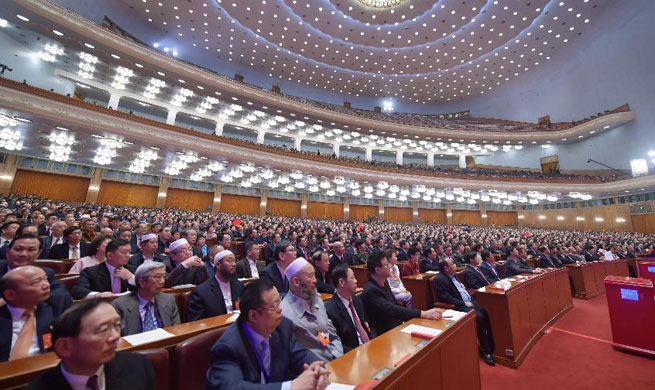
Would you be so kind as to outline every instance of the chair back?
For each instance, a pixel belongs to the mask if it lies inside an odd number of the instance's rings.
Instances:
[[[205,388],[207,371],[210,365],[210,349],[228,328],[226,327],[221,327],[203,333],[188,339],[176,346],[173,357],[173,381],[176,389],[193,390],[202,390]]]
[[[70,293],[72,289],[72,288],[77,282],[79,278],[79,274],[72,274],[69,276],[58,278],[58,281],[62,283]]]
[[[74,261],[62,260],[53,260],[39,259],[34,262],[34,266],[38,266],[52,269],[55,274],[66,274],[70,269],[74,263]]]
[[[156,390],[170,390],[170,370],[169,353],[166,349],[160,348],[155,349],[149,349],[137,351],[137,353],[145,355],[149,360],[155,372],[156,384]]]

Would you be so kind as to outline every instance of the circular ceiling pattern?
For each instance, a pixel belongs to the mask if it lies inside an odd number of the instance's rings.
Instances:
[[[610,0],[551,1],[547,0],[376,0],[260,0],[170,1],[144,0],[137,2],[122,0],[123,4],[159,31],[180,57],[210,68],[215,58],[236,63],[268,75],[274,85],[279,79],[299,84],[298,90],[285,92],[302,95],[302,87],[320,88],[346,95],[400,99],[417,103],[448,101],[485,93],[544,64],[588,29]]]

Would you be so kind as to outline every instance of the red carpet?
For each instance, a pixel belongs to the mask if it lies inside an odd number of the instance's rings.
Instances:
[[[615,389],[637,390],[644,389],[655,389],[655,360],[614,350],[610,344],[612,339],[606,298],[604,294],[589,301],[574,299],[574,308],[557,321],[532,349],[518,370],[498,365],[490,367],[480,361],[482,390],[516,390],[592,389],[596,390]],[[655,324],[652,325],[655,332]]]

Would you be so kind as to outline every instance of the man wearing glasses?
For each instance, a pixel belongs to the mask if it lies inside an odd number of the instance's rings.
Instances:
[[[277,244],[274,250],[273,255],[274,261],[268,264],[260,273],[260,278],[271,282],[277,289],[282,296],[287,293],[289,289],[289,282],[285,275],[286,268],[296,259],[296,250],[294,245],[289,241],[285,240]]]
[[[170,258],[163,261],[165,265],[168,275],[163,286],[168,288],[172,286],[189,284],[198,285],[207,280],[208,276],[206,268],[201,258],[192,254],[193,249],[186,239],[182,238],[170,243],[169,250]]]
[[[180,316],[173,296],[161,292],[166,277],[165,266],[162,262],[147,262],[138,267],[134,275],[137,291],[120,297],[112,303],[121,317],[121,335],[125,336],[153,330],[159,328],[180,324]]]
[[[207,374],[207,389],[216,390],[243,389],[322,390],[329,385],[329,374],[318,357],[297,341],[294,335],[291,321],[282,316],[280,295],[270,281],[260,278],[246,286],[240,297],[240,315],[237,321],[227,329],[223,335],[211,349],[211,364]]]

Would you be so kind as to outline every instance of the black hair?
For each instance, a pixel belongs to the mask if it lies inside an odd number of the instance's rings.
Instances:
[[[366,265],[369,271],[372,275],[375,274],[375,269],[378,267],[382,267],[382,263],[381,262],[382,258],[386,258],[385,252],[379,250],[375,250],[368,256]]]
[[[77,337],[80,333],[83,318],[102,304],[107,304],[113,307],[108,299],[96,298],[92,299],[87,299],[75,304],[62,313],[59,317],[55,319],[52,325],[52,344],[54,345],[58,339],[66,337]]]
[[[17,236],[12,240],[7,248],[7,252],[11,249],[18,240],[27,239],[37,239],[39,242],[39,248],[41,248],[42,244],[42,238],[36,235],[32,234],[22,234],[24,235]]]
[[[105,253],[114,252],[120,247],[126,245],[130,245],[130,242],[126,240],[120,239],[116,239],[114,240],[113,240],[109,243],[108,244],[105,250]]]
[[[349,266],[347,263],[339,263],[332,271],[332,283],[335,288],[339,285],[339,279],[347,279],[348,272]]]
[[[69,235],[78,230],[82,230],[81,229],[79,226],[75,225],[68,227],[64,230],[63,235],[63,236],[67,238],[68,236]]]
[[[292,245],[290,241],[286,240],[283,240],[278,243],[275,247],[273,255],[273,260],[275,261],[279,261],[279,255],[284,252],[285,252],[287,247]]]

